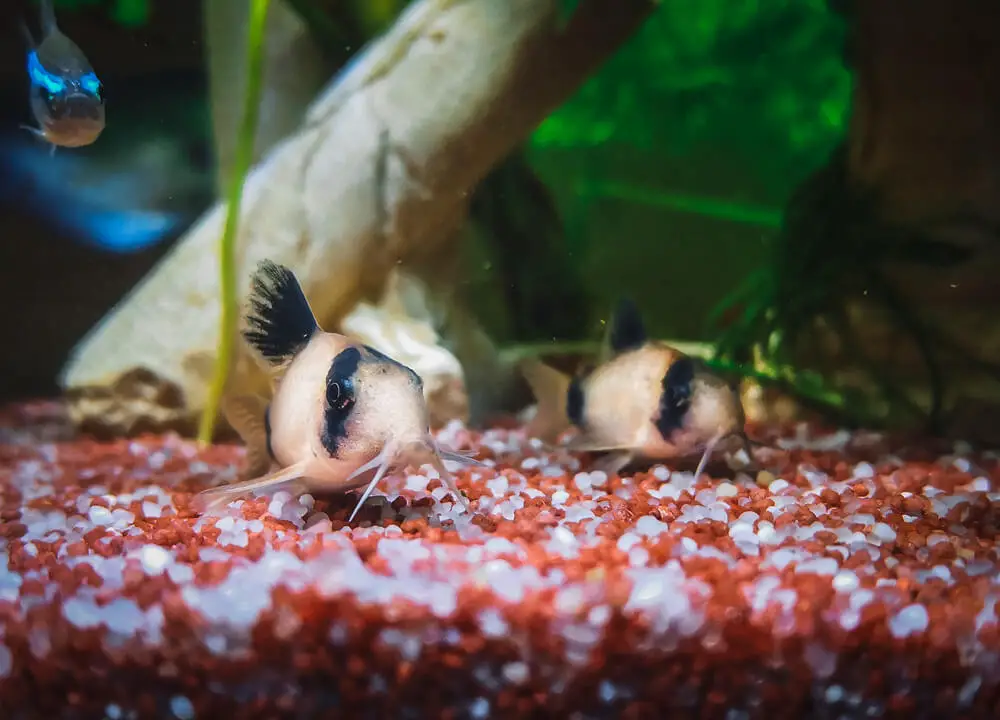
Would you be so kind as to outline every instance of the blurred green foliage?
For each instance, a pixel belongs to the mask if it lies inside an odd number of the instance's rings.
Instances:
[[[750,163],[811,168],[840,138],[849,108],[850,74],[841,61],[844,27],[824,0],[705,0],[696,4],[681,0],[665,0],[632,40],[580,89],[570,101],[550,116],[532,136],[536,149],[589,147],[606,143],[621,143],[677,155],[702,142],[721,142],[751,152]],[[567,0],[567,14],[581,0]]]
[[[150,0],[116,0],[114,4],[113,16],[117,22],[129,26],[136,26],[145,24],[149,20],[150,10]]]

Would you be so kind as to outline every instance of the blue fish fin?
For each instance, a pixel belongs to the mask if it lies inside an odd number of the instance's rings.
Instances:
[[[51,145],[51,151],[50,156],[55,152],[55,144],[51,144],[43,131],[39,128],[24,124],[20,124],[19,128],[27,131],[33,134],[37,138],[46,143]]]
[[[19,128],[27,131],[31,133],[40,138],[45,139],[44,132],[40,129],[33,126],[28,125],[24,124],[20,124]]]
[[[22,35],[27,47],[27,50],[30,51],[36,48],[37,44],[33,35],[24,19],[22,18],[18,19],[19,30]]]
[[[40,0],[40,15],[42,34],[43,39],[47,37],[53,32],[57,30],[57,26],[56,21],[53,0]]]

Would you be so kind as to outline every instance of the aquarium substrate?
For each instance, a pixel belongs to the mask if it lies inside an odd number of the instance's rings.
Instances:
[[[172,434],[103,443],[64,436],[57,406],[38,403],[8,411],[0,440],[0,547],[7,561],[0,571],[0,716],[57,718],[552,717],[848,718],[997,717],[998,651],[997,457],[956,445],[903,447],[880,435],[795,426],[781,430],[750,427],[753,437],[769,445],[770,475],[699,479],[661,465],[623,479],[581,469],[581,456],[545,453],[516,429],[474,433],[454,423],[437,434],[443,445],[472,450],[501,469],[461,471],[459,483],[476,512],[462,513],[430,468],[389,477],[350,526],[345,521],[358,495],[293,497],[286,492],[236,503],[228,517],[198,517],[187,508],[194,492],[236,474],[245,450],[237,446],[199,447]]]

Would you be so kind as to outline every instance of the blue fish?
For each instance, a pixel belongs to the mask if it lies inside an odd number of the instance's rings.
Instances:
[[[39,127],[24,127],[51,144],[53,153],[56,146],[69,147],[82,147],[94,142],[105,128],[105,101],[103,85],[80,48],[57,28],[52,0],[40,0],[41,41],[36,44],[35,39],[22,21],[21,27],[28,44],[27,68],[30,84],[30,108]]]
[[[48,158],[46,151],[8,136],[0,139],[0,156],[2,163],[0,174],[0,196],[5,202],[32,209],[78,241],[105,251],[124,253],[140,251],[173,236],[191,220],[191,214],[168,209],[164,194],[178,190],[176,177],[181,171],[169,164],[169,159],[182,154],[166,140],[152,141],[154,153],[145,147],[127,146],[134,166],[123,168],[121,159],[113,158],[107,163],[99,164],[93,158],[68,153]],[[148,178],[159,178],[168,185],[160,188]]]
[[[0,90],[0,114],[12,119],[0,122],[0,215],[5,207],[39,217],[50,230],[57,230],[63,239],[111,254],[142,252],[154,246],[171,243],[215,200],[216,188],[211,163],[210,118],[204,81],[199,71],[187,70],[101,78],[121,102],[119,122],[106,128],[97,143],[51,156],[49,143],[37,142],[35,136],[16,128],[17,95]]]

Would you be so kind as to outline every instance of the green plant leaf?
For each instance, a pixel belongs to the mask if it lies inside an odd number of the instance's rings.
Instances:
[[[247,77],[242,120],[237,135],[236,155],[227,196],[227,211],[224,230],[219,242],[220,306],[219,342],[212,381],[208,390],[208,397],[199,423],[198,442],[204,445],[211,442],[220,405],[233,357],[233,343],[237,333],[239,313],[235,274],[235,250],[244,181],[251,167],[263,85],[264,53],[266,22],[270,0],[250,0],[251,8],[247,28]]]

